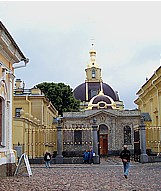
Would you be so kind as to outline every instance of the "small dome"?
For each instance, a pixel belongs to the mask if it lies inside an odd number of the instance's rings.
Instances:
[[[113,100],[113,99],[108,96],[103,94],[104,93],[100,91],[100,93],[92,98],[89,103],[88,105],[88,109],[115,109],[115,105],[116,106],[114,101]]]
[[[96,104],[100,102],[104,102],[108,104],[111,104],[111,100],[107,97],[109,96],[102,95],[98,96],[100,95],[96,96],[94,100],[93,99],[93,104]]]
[[[96,51],[93,49],[92,49],[88,52],[91,54],[96,54]]]

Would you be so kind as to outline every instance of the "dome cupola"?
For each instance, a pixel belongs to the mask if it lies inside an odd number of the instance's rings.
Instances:
[[[104,95],[104,94],[101,90],[98,95],[94,96],[90,101],[88,105],[88,106],[87,110],[92,109],[92,110],[95,109],[116,109],[116,104],[112,98],[106,95]]]
[[[118,92],[113,90],[109,85],[103,82],[101,75],[101,69],[96,62],[96,51],[93,47],[93,43],[92,46],[92,47],[90,51],[89,50],[90,57],[90,61],[85,70],[86,74],[86,78],[85,82],[77,86],[74,90],[74,98],[81,101],[80,109],[82,110],[86,109],[103,108],[108,109],[106,108],[118,109],[122,109],[123,107],[123,101],[122,103],[119,99]],[[117,108],[116,106],[117,104]]]

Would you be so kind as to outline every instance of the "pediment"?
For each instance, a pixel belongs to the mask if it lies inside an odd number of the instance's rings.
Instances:
[[[104,116],[109,117],[117,117],[118,115],[116,114],[118,113],[114,111],[116,110],[92,110],[96,112],[91,113],[85,117],[88,118],[92,118]]]

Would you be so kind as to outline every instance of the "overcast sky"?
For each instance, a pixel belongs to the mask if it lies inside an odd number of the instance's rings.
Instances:
[[[92,39],[94,39],[95,49],[97,52],[97,62],[102,70],[102,75],[103,81],[111,86],[114,90],[118,91],[120,100],[124,101],[125,109],[132,109],[137,108],[133,101],[137,98],[136,93],[145,82],[146,77],[150,78],[154,72],[160,65],[161,43],[161,2],[139,1],[110,1],[56,1],[16,1],[0,2],[0,18],[3,23],[10,33],[24,54],[30,61],[26,68],[20,68],[15,70],[15,77],[22,79],[25,83],[27,88],[31,88],[35,85],[42,82],[62,82],[74,88],[85,81],[85,72],[89,59],[89,51],[91,47]]]

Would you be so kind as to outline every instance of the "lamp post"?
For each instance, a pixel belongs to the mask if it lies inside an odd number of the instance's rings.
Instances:
[[[56,164],[63,164],[63,160],[62,149],[62,129],[61,118],[58,118],[57,123],[58,121],[57,125],[58,123],[57,128],[57,155],[55,159],[56,159]]]
[[[100,158],[98,154],[98,136],[97,132],[98,126],[96,123],[97,122],[96,118],[93,118],[93,122],[92,126],[93,132],[93,149],[95,153],[95,155],[93,159],[94,163],[95,164],[99,164],[100,162]]]
[[[145,128],[144,119],[145,118],[141,117],[141,123],[139,127],[140,127],[140,147],[141,151],[140,160],[141,163],[145,163],[148,162],[148,155],[146,153],[146,132]]]

